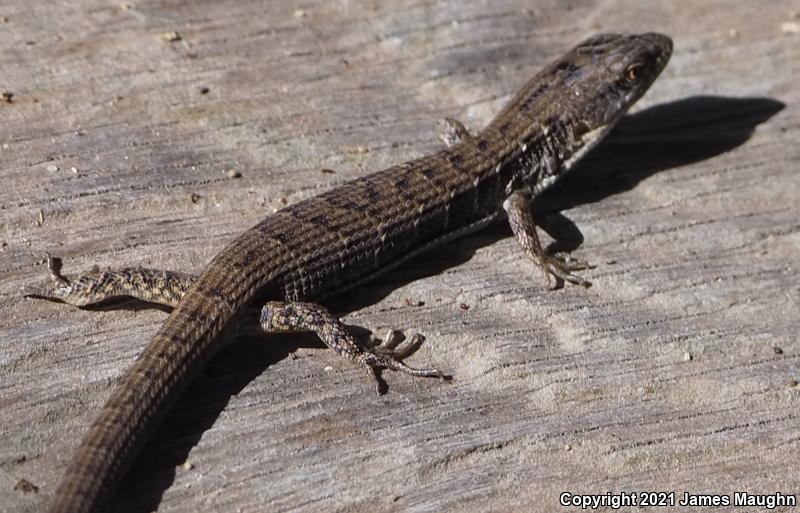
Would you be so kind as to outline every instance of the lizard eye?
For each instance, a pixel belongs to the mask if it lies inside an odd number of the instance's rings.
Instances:
[[[625,78],[628,82],[632,83],[636,83],[642,78],[643,74],[643,64],[632,64],[626,68],[625,73]]]

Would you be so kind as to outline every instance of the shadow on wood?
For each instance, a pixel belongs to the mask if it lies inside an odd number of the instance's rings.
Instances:
[[[541,197],[547,205],[562,210],[598,201],[611,195],[631,189],[641,181],[659,172],[709,159],[732,150],[748,140],[757,126],[765,122],[784,108],[786,104],[769,98],[732,98],[712,96],[696,96],[685,99],[654,106],[640,112],[623,117],[606,140],[576,166],[573,170]]]
[[[767,121],[786,106],[781,102],[766,98],[732,98],[709,96],[697,96],[652,107],[635,114],[625,116],[601,145],[535,203],[537,218],[543,220],[542,226],[556,241],[548,247],[549,251],[573,251],[584,241],[578,226],[559,212],[579,205],[597,202],[607,197],[633,188],[640,182],[658,172],[702,161],[730,151],[748,140],[757,126]]]

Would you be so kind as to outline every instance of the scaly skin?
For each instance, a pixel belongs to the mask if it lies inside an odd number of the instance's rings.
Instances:
[[[259,300],[269,300],[261,317],[265,330],[311,329],[340,353],[368,369],[387,368],[425,376],[443,376],[438,370],[416,370],[402,364],[398,355],[368,348],[356,342],[324,308],[312,303],[360,283],[429,248],[475,230],[507,215],[513,230],[530,257],[550,275],[575,283],[589,284],[571,272],[581,267],[543,251],[526,205],[561,176],[599,140],[656,79],[671,54],[672,42],[660,34],[625,35],[602,34],[584,41],[534,77],[483,131],[471,137],[458,122],[449,122],[449,149],[373,174],[281,210],[240,235],[214,259],[197,279],[158,271],[92,271],[72,282],[58,275],[55,285],[35,293],[80,305],[117,295],[130,295],[174,305],[178,288],[182,297],[145,350],[120,381],[77,450],[54,497],[50,513],[85,513],[99,510],[137,454],[138,449],[191,378],[222,345],[220,333],[242,309]]]

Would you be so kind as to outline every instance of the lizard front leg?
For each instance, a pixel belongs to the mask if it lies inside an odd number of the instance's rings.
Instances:
[[[542,246],[537,231],[535,221],[530,209],[530,197],[523,192],[515,191],[504,201],[503,207],[507,214],[510,226],[519,244],[528,256],[532,260],[545,272],[549,282],[551,276],[568,282],[586,287],[590,286],[591,282],[573,274],[572,271],[587,269],[589,265],[585,262],[556,254],[548,253]]]
[[[59,260],[47,254],[47,261],[50,277],[49,281],[30,287],[24,296],[58,300],[79,307],[93,305],[116,297],[133,297],[141,300],[174,308],[196,279],[194,275],[177,272],[152,269],[128,268],[103,270],[95,266],[71,280],[61,274]]]
[[[264,305],[260,319],[261,325],[266,332],[285,332],[312,331],[329,347],[350,360],[365,367],[376,384],[378,395],[386,392],[379,375],[379,369],[389,369],[420,377],[437,377],[441,379],[447,379],[444,373],[436,369],[419,369],[407,366],[401,361],[409,352],[403,348],[396,348],[398,341],[394,332],[390,332],[385,341],[376,347],[371,348],[361,343],[352,335],[344,324],[324,307],[312,303],[271,301]],[[418,345],[421,341],[421,335],[415,335],[409,343]]]
[[[448,148],[450,148],[462,142],[472,139],[472,136],[466,127],[459,121],[453,118],[446,117],[438,120],[438,129],[440,138]]]

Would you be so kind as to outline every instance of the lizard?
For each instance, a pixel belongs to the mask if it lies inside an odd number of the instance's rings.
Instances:
[[[446,149],[354,180],[329,191],[285,207],[239,235],[215,257],[199,276],[155,269],[91,269],[72,279],[62,276],[54,260],[48,257],[51,279],[28,294],[84,307],[116,296],[131,296],[172,307],[171,313],[132,366],[124,373],[76,450],[50,505],[49,513],[85,513],[101,511],[145,441],[190,380],[223,345],[222,332],[234,325],[244,309],[262,306],[259,322],[266,332],[312,331],[328,346],[370,372],[382,394],[380,371],[388,369],[422,377],[449,378],[440,370],[410,367],[402,361],[410,352],[392,336],[376,346],[360,341],[320,301],[360,284],[426,250],[506,218],[524,253],[551,278],[589,287],[590,282],[575,274],[588,264],[542,248],[530,204],[594,147],[660,75],[673,51],[671,38],[657,33],[598,34],[583,41],[535,75],[483,130],[472,135],[458,120],[444,121]]]

